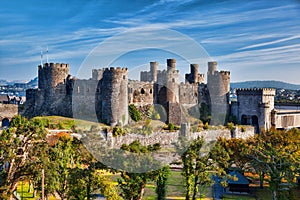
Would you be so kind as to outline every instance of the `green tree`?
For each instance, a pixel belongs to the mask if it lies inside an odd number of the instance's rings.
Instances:
[[[198,137],[198,138],[194,140],[189,143],[184,138],[180,138],[180,143],[177,147],[179,153],[181,153],[181,160],[183,165],[182,174],[184,176],[185,182],[186,192],[185,199],[188,200],[192,197],[193,200],[196,199],[199,192],[198,187],[206,185],[212,183],[210,174],[208,172],[211,168],[212,164],[210,161],[209,154],[206,154],[202,149],[204,142],[203,138]]]
[[[167,181],[170,173],[170,169],[169,166],[167,166],[163,168],[159,170],[158,169],[158,174],[156,178],[156,191],[155,189],[157,196],[157,200],[164,200],[166,199],[167,187]]]
[[[141,120],[141,114],[136,107],[132,104],[130,105],[129,106],[129,114],[132,120],[134,120],[136,122]]]
[[[2,165],[6,168],[0,173],[0,180],[1,178],[0,186],[3,190],[1,197],[4,199],[13,198],[13,193],[16,189],[19,181],[25,179],[30,179],[36,177],[41,171],[43,167],[43,163],[46,158],[47,143],[46,142],[46,132],[43,127],[41,122],[38,120],[32,120],[30,121],[25,118],[18,115],[13,118],[11,122],[11,126],[8,130],[3,130],[0,136],[0,165]]]
[[[127,157],[123,158],[122,168],[125,168],[125,170],[121,170],[121,178],[119,181],[119,186],[122,192],[121,195],[124,199],[133,200],[140,200],[143,198],[145,187],[147,182],[151,180],[152,181],[158,180],[159,174],[164,172],[157,170],[152,170],[161,168],[160,164],[153,159],[150,154],[152,151],[156,151],[160,148],[158,145],[148,146],[148,147],[141,145],[139,141],[135,141],[129,145],[122,145],[121,149],[126,151],[129,153]],[[136,173],[136,167],[146,165],[147,163],[146,169],[142,172]],[[163,183],[160,181],[159,187],[163,187]],[[160,192],[164,190],[164,188],[159,188]],[[165,179],[162,176],[161,179]]]

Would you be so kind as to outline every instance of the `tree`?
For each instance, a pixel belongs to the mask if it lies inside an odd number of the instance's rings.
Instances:
[[[121,179],[119,179],[119,186],[122,192],[121,194],[124,199],[133,200],[141,200],[143,197],[146,184],[149,180],[155,181],[155,180],[159,181],[159,187],[164,187],[166,176],[166,170],[162,169],[161,170],[162,166],[150,156],[151,152],[159,150],[159,145],[149,145],[148,147],[141,145],[139,141],[135,141],[128,145],[123,144],[121,149],[127,151],[128,153],[127,157],[123,157],[122,160],[123,160],[122,167],[125,170],[121,170]],[[141,166],[143,165],[147,165],[145,170],[141,172],[137,172],[137,167]],[[164,191],[165,188],[159,188],[159,191],[165,192]],[[160,174],[164,174],[164,176],[159,177]],[[162,194],[159,198],[163,198]],[[159,170],[152,170],[157,169]]]
[[[249,142],[249,147],[244,152],[246,156],[252,160],[251,165],[252,167],[263,171],[266,175],[270,177],[268,180],[273,196],[273,200],[282,199],[286,199],[287,195],[290,196],[292,195],[290,191],[294,184],[293,180],[299,171],[300,167],[300,131],[296,129],[293,129],[289,131],[284,131],[272,130],[264,132],[257,136],[253,140]],[[286,183],[281,182],[285,179]]]
[[[102,170],[97,170],[99,163],[94,163],[89,166],[90,167],[84,168],[75,168],[70,171],[69,188],[70,188],[67,195],[69,200],[70,199],[86,199],[84,198],[90,199],[91,195],[91,193],[96,192],[100,192],[104,195],[106,199],[113,200],[119,200],[121,199],[117,192],[117,190],[112,181],[106,176]],[[102,168],[102,166],[99,167]]]
[[[167,166],[163,168],[159,170],[158,169],[158,174],[156,178],[156,191],[155,189],[157,196],[157,200],[164,200],[166,199],[167,187],[167,181],[170,173],[170,169],[169,166]]]
[[[202,149],[204,142],[203,138],[198,138],[194,140],[187,146],[187,141],[181,137],[179,146],[177,147],[180,153],[183,151],[181,156],[181,160],[183,165],[182,174],[185,179],[186,195],[185,200],[189,200],[192,194],[192,199],[195,200],[197,197],[199,191],[198,190],[199,186],[201,186],[212,183],[210,175],[208,172],[211,168],[212,164],[210,161],[209,154],[203,153]]]
[[[37,177],[40,173],[43,167],[43,163],[45,162],[46,158],[47,147],[46,136],[46,132],[40,120],[34,119],[29,121],[25,118],[18,115],[13,118],[11,122],[11,127],[0,134],[0,164],[4,165],[5,169],[0,173],[0,177],[1,181],[0,184],[3,191],[1,197],[5,199],[13,198],[13,192],[16,190],[18,182],[24,179],[31,179]]]

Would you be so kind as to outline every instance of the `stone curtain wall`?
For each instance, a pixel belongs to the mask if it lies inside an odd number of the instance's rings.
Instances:
[[[122,144],[129,144],[136,140],[140,141],[142,145],[152,145],[159,142],[163,146],[167,146],[178,141],[179,136],[181,135],[180,130],[175,132],[157,132],[153,133],[148,136],[144,136],[139,134],[127,134],[123,136],[112,137],[112,133],[108,133],[107,140],[115,148],[121,147]],[[218,139],[218,137],[223,137],[228,139],[232,138],[236,138],[245,139],[251,137],[255,135],[254,127],[250,126],[244,126],[246,130],[243,133],[240,127],[235,129],[233,133],[227,129],[209,130],[205,130],[198,132],[191,133],[186,136],[190,139],[195,139],[198,137],[203,137],[206,142],[214,141]]]

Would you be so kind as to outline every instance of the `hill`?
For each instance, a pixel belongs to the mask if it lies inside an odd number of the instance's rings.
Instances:
[[[294,90],[300,90],[300,85],[292,84],[280,81],[246,81],[244,82],[234,82],[230,84],[230,85],[232,89],[237,88],[266,88],[264,87],[271,88],[287,89]]]

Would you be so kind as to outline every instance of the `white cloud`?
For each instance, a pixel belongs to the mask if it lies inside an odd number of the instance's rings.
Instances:
[[[300,35],[296,35],[294,36],[288,37],[281,39],[276,40],[268,42],[265,42],[257,44],[251,45],[241,48],[237,49],[240,50],[250,49],[253,48],[266,46],[274,44],[277,44],[283,42],[292,40],[297,39],[299,39],[300,37]]]

